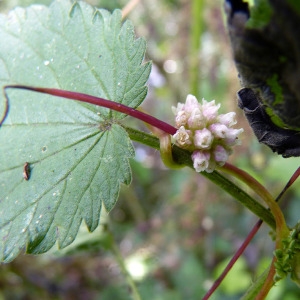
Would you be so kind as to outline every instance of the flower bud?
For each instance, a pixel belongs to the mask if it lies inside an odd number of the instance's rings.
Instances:
[[[188,120],[188,127],[191,129],[196,129],[203,128],[205,125],[206,120],[205,119],[200,109],[200,105],[199,107],[193,109],[190,116]]]
[[[217,119],[218,122],[227,126],[230,127],[233,125],[235,125],[237,123],[236,118],[235,119],[236,113],[234,112],[230,112],[228,113],[219,115]]]
[[[185,126],[187,122],[187,113],[184,111],[179,111],[176,116],[175,119],[176,127],[178,128],[182,126]]]
[[[194,109],[199,107],[199,103],[196,97],[192,95],[189,94],[187,97],[185,106],[184,107],[186,112],[191,113]]]
[[[228,153],[226,149],[220,145],[217,145],[214,151],[214,158],[215,160],[219,166],[223,166],[228,159],[229,154]]]
[[[241,132],[243,132],[243,129],[234,129],[230,127],[236,124],[235,113],[233,112],[217,115],[221,104],[216,104],[214,100],[209,102],[203,99],[202,104],[197,101],[196,97],[188,94],[185,104],[178,103],[177,107],[172,107],[175,117],[176,128],[179,128],[174,136],[175,142],[179,147],[193,151],[192,158],[194,167],[198,173],[205,170],[207,172],[213,172],[216,166],[223,166],[232,152],[232,146],[233,146],[239,143],[238,137]]]
[[[211,125],[210,124],[209,128],[214,136],[217,138],[225,138],[226,136],[227,130],[228,132],[228,127],[225,125],[219,123],[215,123]]]
[[[201,149],[209,149],[211,145],[213,140],[213,136],[211,132],[207,128],[203,128],[205,129],[195,131],[194,140],[194,144],[196,148]]]
[[[235,129],[229,128],[226,133],[225,136],[225,141],[228,146],[233,146],[238,144],[241,142],[238,140],[238,136],[244,131],[243,128],[237,129]]]
[[[191,133],[190,130],[186,130],[184,126],[181,126],[177,132],[173,135],[173,137],[176,141],[176,142],[179,146],[183,148],[187,148],[188,146],[192,144],[191,137],[190,138]]]
[[[183,111],[184,109],[184,104],[179,102],[177,105],[177,107],[173,106],[172,107],[172,112],[174,113],[175,117],[176,115],[179,111]]]
[[[204,116],[207,120],[208,122],[213,121],[215,120],[218,115],[218,109],[220,108],[220,104],[216,105],[215,104],[215,100],[208,102],[207,101],[203,99],[202,110]]]
[[[194,169],[195,167],[196,172],[201,172],[207,169],[209,165],[210,154],[209,152],[199,151],[201,150],[197,150],[193,152],[192,156],[193,164]]]

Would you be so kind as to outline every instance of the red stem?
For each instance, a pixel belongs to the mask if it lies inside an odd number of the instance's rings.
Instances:
[[[274,277],[276,273],[275,265],[276,259],[275,255],[272,260],[269,272],[267,277],[260,291],[257,295],[255,299],[256,300],[261,300],[265,299],[268,294],[270,290],[274,285],[275,284],[274,279]]]
[[[207,300],[219,286],[225,277],[231,269],[237,260],[242,254],[246,248],[261,226],[263,222],[260,218],[246,237],[246,238],[240,247],[234,255],[226,267],[221,274],[217,279],[212,286],[205,295],[203,299],[201,300]],[[300,167],[298,167],[298,168],[294,173],[279,195],[277,197],[275,201],[278,202],[283,195],[286,191],[296,180],[300,175]],[[272,276],[273,275],[268,275],[268,277]]]
[[[131,116],[149,124],[169,134],[173,135],[176,133],[177,129],[169,124],[156,118],[152,116],[132,108],[122,104],[101,98],[81,93],[76,92],[57,89],[49,88],[32,87],[23,85],[8,85],[4,87],[5,92],[8,88],[18,89],[22,89],[52,95],[57,97],[61,97],[73,100],[76,100],[100,106],[108,108]],[[8,112],[9,105],[8,100],[6,102],[6,108],[4,116],[0,122],[0,127],[5,119]],[[6,92],[4,93],[7,100],[8,98]]]
[[[257,222],[252,229],[237,251],[231,259],[229,263],[228,263],[226,267],[221,274],[217,279],[212,286],[205,295],[202,300],[207,300],[219,286],[225,277],[234,265],[235,263],[243,253],[259,229],[263,222],[260,218]]]

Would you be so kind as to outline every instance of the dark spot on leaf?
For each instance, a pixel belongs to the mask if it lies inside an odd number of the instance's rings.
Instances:
[[[28,181],[30,178],[30,167],[28,162],[26,162],[23,167],[23,178]]]

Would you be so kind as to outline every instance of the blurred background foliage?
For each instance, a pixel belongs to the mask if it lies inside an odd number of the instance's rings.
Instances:
[[[198,174],[188,169],[173,171],[164,168],[157,152],[136,143],[136,159],[132,161],[133,181],[130,187],[123,187],[117,205],[110,214],[109,229],[124,259],[128,270],[136,282],[143,299],[159,300],[200,299],[213,281],[222,270],[254,224],[257,218],[224,192]],[[152,60],[153,68],[149,84],[149,92],[142,109],[173,124],[171,107],[179,101],[184,103],[187,94],[196,91],[199,99],[216,100],[222,103],[221,111],[237,111],[239,127],[244,127],[243,141],[231,158],[231,162],[251,173],[275,195],[279,193],[299,164],[299,159],[284,159],[274,154],[266,147],[258,143],[236,103],[236,92],[240,87],[236,71],[232,59],[227,32],[222,0],[201,0],[201,10],[198,16],[193,16],[193,0],[140,0],[128,16],[135,26],[137,36],[144,36],[148,44],[146,60]],[[102,220],[102,226],[92,234],[88,234],[83,226],[74,244],[61,251],[54,249],[48,254],[37,256],[21,256],[11,263],[0,265],[0,299],[110,299],[121,300],[130,299],[129,289],[114,253],[110,251],[111,237],[107,230],[106,220]],[[270,262],[273,250],[273,244],[267,226],[263,226],[240,260],[211,299],[239,299],[247,287]],[[288,224],[292,226],[299,220],[300,180],[285,195],[282,205]],[[300,292],[297,286],[289,280],[284,280],[273,289],[267,299],[300,299]],[[35,3],[49,5],[51,0],[0,0],[0,11],[5,14],[16,6],[27,6]],[[111,10],[125,7],[127,0],[88,0],[90,4]],[[200,24],[199,49],[195,54],[191,49],[193,26]],[[191,68],[196,59],[197,89],[192,86]],[[133,123],[135,127],[144,125]]]

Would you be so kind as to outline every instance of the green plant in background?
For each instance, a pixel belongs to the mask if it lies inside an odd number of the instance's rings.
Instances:
[[[111,14],[103,9],[95,9],[85,3],[55,0],[49,8],[34,5],[26,9],[16,9],[7,16],[1,16],[0,39],[6,41],[1,47],[1,59],[0,72],[2,85],[6,87],[0,133],[0,184],[1,188],[0,209],[0,254],[3,262],[13,261],[25,248],[27,253],[37,254],[47,252],[57,243],[60,249],[73,243],[83,220],[90,231],[94,231],[105,216],[116,205],[121,183],[128,184],[132,181],[129,160],[135,154],[131,140],[160,150],[164,163],[171,167],[186,166],[193,167],[203,175],[234,197],[274,229],[277,262],[272,264],[267,279],[263,276],[248,294],[265,296],[274,283],[273,277],[277,269],[276,280],[289,273],[297,280],[298,230],[288,228],[281,210],[276,202],[267,190],[247,173],[225,162],[241,130],[229,128],[235,124],[234,114],[230,113],[218,115],[219,106],[205,100],[200,107],[195,97],[189,96],[185,104],[179,104],[175,110],[177,128],[136,109],[147,96],[147,84],[152,64],[144,62],[146,47],[145,40],[135,38],[132,24],[128,21],[122,24],[121,11],[117,10]],[[131,287],[133,298],[139,300],[140,296],[115,243],[112,234],[107,230],[104,245],[113,252]],[[242,180],[266,202],[271,211],[266,209],[240,187],[217,171],[215,167]],[[154,136],[128,126],[126,114],[150,124]],[[195,68],[191,66],[191,84],[193,91],[198,77]],[[195,42],[192,53],[196,53],[201,44]],[[171,145],[170,134],[175,138],[175,144]],[[75,99],[80,101],[68,101],[63,98]],[[200,35],[199,30],[194,29],[194,34]],[[57,99],[48,95],[64,97]],[[38,89],[31,86],[43,86]],[[297,178],[297,174],[288,186]]]

